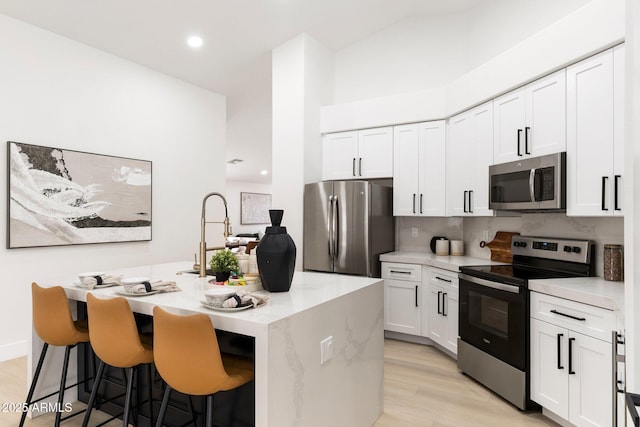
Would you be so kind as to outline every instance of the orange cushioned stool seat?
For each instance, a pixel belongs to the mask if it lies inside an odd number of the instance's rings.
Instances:
[[[62,373],[58,395],[57,411],[54,425],[58,427],[63,419],[60,414],[63,407],[64,390],[77,385],[66,387],[66,381],[70,352],[73,347],[80,343],[90,342],[86,321],[73,321],[68,299],[63,288],[59,286],[51,287],[42,287],[32,282],[32,308],[33,326],[38,336],[45,342],[39,360],[27,397],[26,406],[29,407],[33,404],[53,395],[53,393],[36,400],[32,400],[35,389],[49,345],[65,347],[65,353]],[[26,410],[22,414],[19,426],[23,426],[27,414]]]
[[[156,426],[161,427],[167,407],[170,394],[172,389],[188,395],[206,396],[206,427],[213,426],[213,395],[218,392],[232,390],[251,381],[254,377],[253,359],[243,357],[221,354],[214,328],[209,317],[203,314],[185,316],[172,314],[156,306],[153,311],[154,327],[154,348],[156,369],[167,384]]]
[[[95,297],[91,292],[87,296],[87,309],[89,324],[91,345],[100,362],[83,423],[83,427],[87,426],[93,406],[95,402],[106,364],[118,368],[124,368],[127,373],[127,381],[125,403],[123,418],[123,426],[128,426],[135,371],[136,366],[146,365],[149,378],[149,387],[151,387],[151,365],[154,361],[153,338],[148,334],[139,334],[133,313],[126,299],[122,297],[104,299]],[[149,392],[149,416],[151,425],[153,420],[152,396]]]

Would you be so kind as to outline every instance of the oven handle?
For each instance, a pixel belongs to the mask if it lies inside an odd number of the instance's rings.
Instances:
[[[520,287],[516,285],[513,285],[496,282],[479,278],[473,277],[459,272],[459,278],[466,281],[483,286],[495,289],[512,293],[519,294],[520,292]]]

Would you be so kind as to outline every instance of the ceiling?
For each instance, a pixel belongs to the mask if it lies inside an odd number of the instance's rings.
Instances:
[[[478,4],[480,0],[109,0],[0,0],[0,13],[7,15],[215,92],[233,97],[234,83],[240,71],[246,76],[248,66],[258,73],[269,72],[271,50],[302,32],[306,32],[330,49],[336,51],[412,15],[459,12]],[[194,34],[201,36],[205,42],[200,49],[187,48],[186,38]],[[238,149],[251,142],[237,142]],[[234,153],[227,151],[227,161],[234,157]]]

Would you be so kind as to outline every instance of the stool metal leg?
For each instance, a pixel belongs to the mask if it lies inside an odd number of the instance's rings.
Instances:
[[[167,384],[165,390],[159,413],[156,424],[156,427],[162,427],[162,425],[167,407],[168,405],[168,401],[172,390],[170,386]]]
[[[128,427],[129,423],[128,424],[131,407],[131,401],[132,393],[134,378],[134,372],[135,372],[134,368],[128,368],[127,370],[128,374],[126,394],[125,400],[125,404],[123,418],[123,427]]]
[[[44,344],[32,381],[27,397],[26,402],[27,409],[32,404],[31,403],[35,389],[40,373],[48,347],[48,343],[44,343]],[[23,427],[27,413],[27,410],[24,410],[22,413],[20,422],[18,427]]]
[[[206,427],[213,427],[213,395],[208,395],[206,398]]]
[[[99,387],[105,367],[105,363],[101,360],[94,380],[94,384],[92,390],[83,422],[81,427],[87,427],[91,412],[93,408],[98,392]]]
[[[154,426],[153,399],[153,384],[152,369],[151,364],[147,364],[146,368],[148,376],[148,387],[149,409],[149,426]]]
[[[72,346],[66,346],[62,372],[59,391],[58,396],[58,404],[54,423],[55,427],[59,427],[61,419],[63,403],[68,367],[69,361],[70,353]]]

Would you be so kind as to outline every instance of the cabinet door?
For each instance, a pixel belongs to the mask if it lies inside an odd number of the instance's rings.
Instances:
[[[569,389],[569,421],[578,427],[587,426],[610,426],[612,418],[612,353],[611,344],[601,340],[576,333],[570,332],[571,359],[568,359]]]
[[[386,330],[415,335],[420,335],[421,331],[420,326],[421,326],[420,307],[419,302],[420,282],[416,282],[385,279],[384,284],[384,326]]]
[[[444,311],[443,315],[445,318],[446,328],[446,332],[444,346],[446,348],[453,353],[457,354],[458,324],[458,297],[457,290],[453,289],[447,289],[445,293],[444,302]]]
[[[613,173],[613,144],[614,138],[613,123],[614,111],[613,88],[613,52],[609,50],[567,68],[567,214],[577,216],[604,216],[612,214],[614,207],[612,203]]]
[[[613,154],[614,158],[613,183],[613,209],[614,215],[624,215],[623,193],[624,169],[624,139],[625,85],[625,50],[624,45],[620,45],[613,48],[614,96],[614,141]]]
[[[420,161],[419,172],[419,194],[417,198],[417,206],[418,214],[422,216],[445,216],[446,206],[446,189],[444,183],[446,178],[445,174],[446,154],[446,126],[445,121],[430,122],[418,124],[420,144],[419,145],[419,157]],[[408,166],[403,164],[404,165],[400,166],[404,168]],[[395,190],[395,179],[394,181],[394,192]]]
[[[494,139],[493,126],[493,106],[490,101],[471,110],[470,115],[472,122],[472,147],[466,146],[466,151],[468,158],[468,166],[472,172],[472,181],[469,186],[470,191],[468,207],[469,212],[474,216],[492,216],[494,211],[489,209],[489,167],[492,163],[493,155],[493,143]]]
[[[379,128],[363,130],[358,132],[358,157],[357,164],[358,178],[391,178],[393,175],[393,132],[392,127],[386,127],[384,128]]]
[[[566,96],[565,71],[564,69],[533,82],[525,87],[526,121],[523,136],[523,150],[525,155],[537,156],[566,151]]]
[[[525,98],[525,92],[524,88],[506,94],[493,100],[494,119],[494,129],[495,133],[493,143],[493,163],[497,164],[515,160],[524,156]]]
[[[323,141],[323,180],[348,179],[353,179],[357,177],[358,139],[358,132],[353,131],[351,132],[344,132],[329,134],[325,135]]]
[[[448,124],[449,138],[446,145],[446,196],[447,216],[463,216],[467,215],[467,211],[469,184],[469,158],[470,124],[469,113],[463,113],[449,119]]]
[[[428,333],[422,333],[436,343],[444,346],[447,338],[446,321],[445,317],[442,315],[443,311],[443,303],[445,290],[443,286],[436,285],[430,282],[427,289],[428,295],[428,305],[426,308],[428,319]]]
[[[569,414],[568,379],[567,346],[568,330],[533,318],[530,321],[530,358],[531,368],[530,377],[531,381],[530,388],[531,399],[564,419],[568,419]]]
[[[417,205],[420,189],[419,190],[420,163],[420,131],[417,124],[398,126],[394,127],[394,145],[393,202],[393,216],[412,216],[418,214]]]

